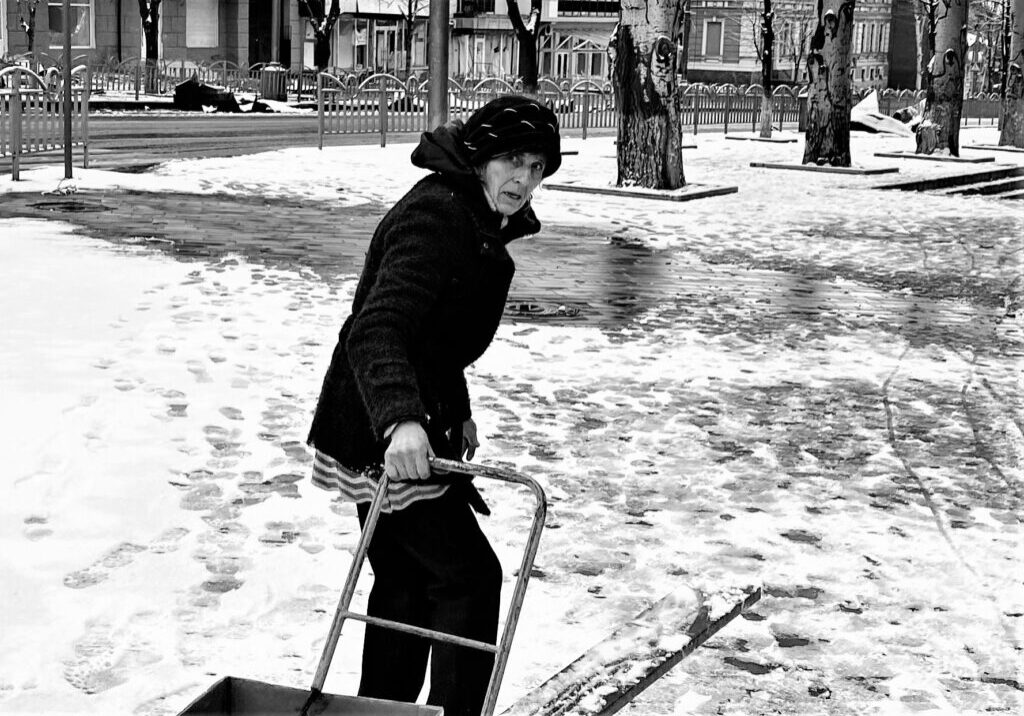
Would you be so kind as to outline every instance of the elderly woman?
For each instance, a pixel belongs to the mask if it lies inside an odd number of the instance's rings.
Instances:
[[[479,443],[463,371],[486,351],[498,328],[515,268],[505,245],[541,228],[529,202],[540,181],[557,171],[561,161],[558,123],[553,111],[527,97],[507,96],[490,101],[463,124],[458,121],[424,134],[412,155],[412,164],[430,171],[382,219],[368,247],[364,268],[323,384],[309,439],[316,452],[313,481],[355,502],[362,525],[381,472],[396,480],[386,501],[368,555],[375,577],[368,604],[368,614],[491,643],[496,641],[501,580],[500,566],[472,511],[488,514],[480,495],[467,480],[432,480],[428,457],[472,458]],[[429,654],[431,667],[429,704],[443,706],[446,716],[479,716],[494,658],[489,654],[367,625],[359,695],[413,703],[422,689]]]

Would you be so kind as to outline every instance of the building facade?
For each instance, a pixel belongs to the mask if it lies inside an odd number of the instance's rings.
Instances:
[[[269,53],[269,14],[262,9],[271,0],[163,0],[160,5],[160,57],[204,61],[249,57],[251,45],[255,45],[257,55]],[[123,61],[143,56],[142,25],[137,2],[130,0],[71,0],[72,52],[77,61]],[[34,25],[34,51],[44,60],[60,56],[63,45],[63,0],[0,0],[0,17],[4,19],[0,56],[10,56],[28,53],[28,35],[22,28],[22,22],[31,22],[30,9],[35,8]]]
[[[313,66],[313,35],[305,4],[295,0],[161,0],[160,58],[200,62],[226,60],[243,66],[274,61],[295,68]],[[429,0],[340,0],[341,15],[333,30],[330,67],[338,72],[388,71],[403,76],[407,65],[414,74],[426,74]],[[689,81],[746,84],[761,82],[758,49],[762,6],[759,0],[692,0],[686,74]],[[607,45],[618,18],[618,0],[543,0],[538,51],[539,74],[557,81],[608,81],[610,74]],[[451,4],[449,62],[450,74],[464,78],[499,77],[512,80],[518,73],[519,45],[507,14],[506,0],[454,0]],[[143,50],[138,4],[132,0],[71,0],[75,61],[122,61],[142,56]],[[855,88],[890,87],[890,62],[897,57],[892,48],[893,7],[905,9],[910,0],[859,0],[856,11],[853,43],[852,78]],[[776,81],[798,84],[806,81],[806,55],[816,22],[816,0],[775,0]],[[62,44],[63,0],[0,0],[3,22],[0,54],[13,55],[27,52],[27,38],[20,25],[28,7],[36,3],[36,51],[55,58]],[[529,12],[528,0],[519,0],[520,11]],[[407,63],[406,36],[412,39]]]

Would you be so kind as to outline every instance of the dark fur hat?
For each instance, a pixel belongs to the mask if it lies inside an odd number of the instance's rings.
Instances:
[[[543,154],[546,158],[544,177],[550,176],[559,168],[561,161],[559,128],[557,118],[552,110],[531,98],[515,95],[508,95],[492,100],[472,114],[465,123],[461,136],[469,159],[473,165],[481,165],[495,157],[519,151],[533,151]]]

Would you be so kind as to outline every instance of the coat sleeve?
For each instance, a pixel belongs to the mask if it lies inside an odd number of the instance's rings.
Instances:
[[[352,370],[376,435],[379,439],[391,424],[404,420],[423,420],[427,417],[410,352],[419,331],[423,330],[427,314],[436,303],[453,270],[453,231],[457,231],[460,223],[453,214],[458,212],[452,201],[438,201],[435,195],[418,197],[406,205],[385,233],[374,239],[380,241],[382,254],[376,277],[353,320],[346,346]]]

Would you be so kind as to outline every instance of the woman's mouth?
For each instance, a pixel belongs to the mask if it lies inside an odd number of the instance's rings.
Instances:
[[[522,200],[522,195],[514,192],[505,191],[501,193],[505,198],[513,202],[518,202]]]

